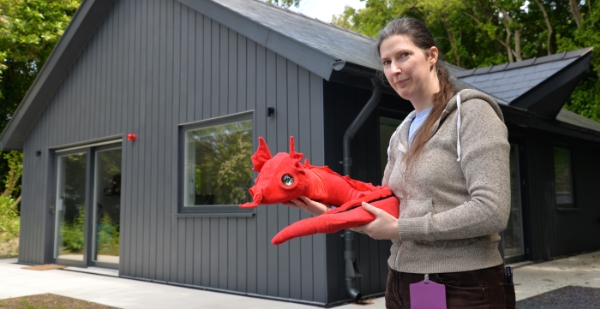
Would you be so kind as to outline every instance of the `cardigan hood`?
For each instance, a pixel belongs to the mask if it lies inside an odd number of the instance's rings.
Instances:
[[[430,137],[435,134],[441,122],[443,122],[453,111],[457,110],[457,132],[458,136],[456,145],[458,154],[457,161],[461,160],[460,130],[462,122],[460,110],[463,102],[473,99],[480,99],[490,104],[490,105],[502,122],[504,122],[503,115],[499,107],[490,96],[479,91],[471,89],[464,89],[459,92],[453,97],[450,99],[440,117],[434,126],[435,128],[431,133]],[[412,111],[402,122],[397,130],[391,136],[389,145],[387,149],[388,160],[391,153],[392,141],[398,132],[402,132],[402,130],[406,125],[411,123],[417,111]],[[406,153],[408,148],[408,139],[401,139],[401,143],[399,143],[399,150],[404,153]]]
[[[404,160],[408,147],[408,131],[413,118],[410,114],[391,137],[388,153],[388,161],[382,183],[390,187],[401,202],[398,223],[398,239],[392,241],[391,254],[387,264],[394,270],[413,273],[432,273],[465,271],[496,266],[502,263],[502,258],[498,250],[499,233],[506,228],[510,211],[510,179],[508,134],[500,108],[491,97],[476,90],[468,89],[458,93],[448,101],[444,110],[432,129],[420,156],[407,167]]]

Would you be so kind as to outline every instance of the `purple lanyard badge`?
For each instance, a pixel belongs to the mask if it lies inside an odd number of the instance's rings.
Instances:
[[[410,284],[410,297],[411,309],[447,309],[446,300],[446,293],[444,285],[430,281],[428,274],[425,274],[425,279],[421,282]]]

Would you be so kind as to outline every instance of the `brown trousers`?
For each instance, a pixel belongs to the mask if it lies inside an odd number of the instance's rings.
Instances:
[[[514,309],[516,305],[514,285],[505,283],[504,272],[504,265],[499,265],[494,267],[478,270],[462,272],[429,274],[429,279],[434,282],[444,284],[446,288],[447,309],[462,308],[486,309],[507,308]],[[388,277],[385,298],[386,308],[391,309],[410,309],[410,295],[409,284],[419,282],[424,280],[424,274],[418,274],[398,272],[388,267]]]

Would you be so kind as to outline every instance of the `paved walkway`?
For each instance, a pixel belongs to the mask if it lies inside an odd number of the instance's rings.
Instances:
[[[600,251],[594,252],[536,264],[531,264],[516,268],[514,271],[514,278],[516,295],[517,301],[531,297],[567,286],[579,286],[595,288],[600,288]]]
[[[199,290],[126,279],[110,276],[110,270],[105,276],[66,270],[35,271],[22,269],[23,265],[16,264],[16,259],[0,259],[0,299],[46,293],[50,293],[128,309],[141,308],[175,308],[182,309],[205,308],[242,308],[246,309],[257,308],[273,309],[278,308],[291,309],[316,308],[311,306],[272,300]],[[600,251],[537,264],[514,265],[517,301],[562,287],[570,285],[600,288]],[[351,304],[335,307],[340,309],[363,308],[379,309],[385,307],[383,298],[372,299],[374,305],[360,306]]]

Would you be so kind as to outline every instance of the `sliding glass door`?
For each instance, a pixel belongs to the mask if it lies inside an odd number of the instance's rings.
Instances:
[[[119,143],[100,147],[90,147],[56,152],[56,205],[54,255],[56,263],[80,267],[95,266],[118,268],[119,261],[120,243],[119,239],[120,231],[121,179],[121,156],[122,150]]]
[[[86,212],[86,190],[87,152],[79,152],[57,156],[57,178],[55,240],[54,258],[84,263],[84,257],[85,230]]]
[[[100,150],[95,153],[94,201],[93,205],[94,209],[93,216],[93,239],[92,262],[95,264],[103,263],[111,265],[118,265],[119,261],[120,242],[119,244],[120,224],[121,168],[121,148],[112,148],[114,149]]]

